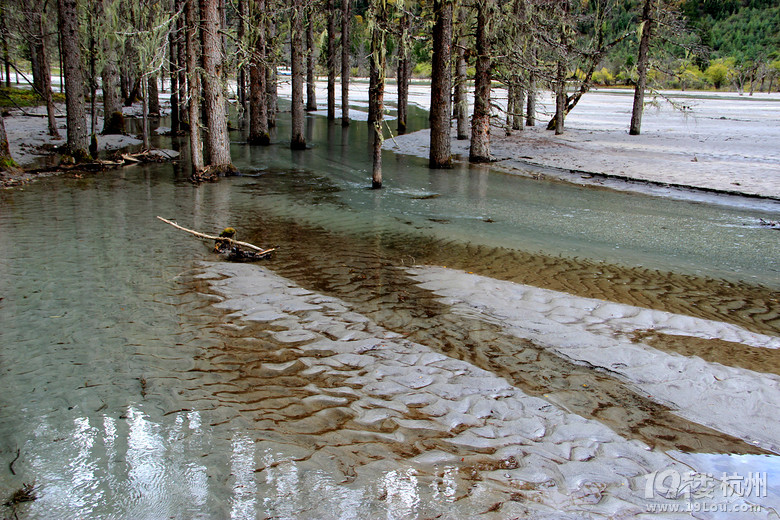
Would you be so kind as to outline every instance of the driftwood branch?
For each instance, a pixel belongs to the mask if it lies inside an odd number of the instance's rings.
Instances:
[[[243,246],[255,250],[261,255],[267,254],[276,250],[276,248],[264,249],[249,243],[235,240],[231,238],[208,235],[181,226],[176,223],[158,216],[156,218],[176,228],[194,235],[200,238],[211,240],[217,240],[229,242],[234,245]]]

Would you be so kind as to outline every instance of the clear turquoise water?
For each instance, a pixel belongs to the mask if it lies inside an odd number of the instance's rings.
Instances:
[[[19,506],[20,518],[252,518],[266,515],[295,516],[284,501],[317,478],[329,483],[324,493],[342,493],[340,511],[358,511],[367,500],[360,490],[348,491],[329,481],[327,469],[286,464],[275,482],[254,480],[257,460],[293,457],[296,446],[255,442],[252,415],[225,404],[209,388],[234,376],[209,364],[213,351],[230,337],[220,325],[221,317],[191,278],[197,260],[212,259],[207,246],[155,220],[156,215],[173,218],[190,228],[211,232],[232,224],[254,241],[283,246],[275,261],[291,275],[298,245],[313,260],[312,243],[322,246],[321,255],[340,265],[410,263],[428,258],[457,263],[459,253],[478,250],[486,269],[524,270],[506,250],[545,259],[529,266],[585,261],[587,278],[601,265],[629,272],[625,280],[608,280],[607,294],[628,282],[640,293],[652,294],[654,276],[693,302],[688,310],[695,315],[698,297],[713,305],[723,296],[754,302],[780,288],[780,233],[756,225],[759,218],[778,220],[780,211],[678,201],[536,181],[460,164],[452,171],[429,171],[422,160],[385,153],[385,187],[382,191],[369,191],[370,167],[365,123],[355,122],[347,132],[318,118],[308,119],[311,150],[291,153],[282,142],[269,148],[246,146],[239,132],[233,133],[235,163],[245,175],[195,187],[186,181],[187,166],[168,164],[130,167],[97,175],[46,179],[0,197],[0,499],[27,482],[35,482],[39,500]],[[778,302],[765,300],[754,327],[776,334]],[[310,271],[297,282],[315,285],[318,264],[312,260]],[[590,286],[569,273],[573,290],[588,292]],[[414,507],[400,501],[396,516],[414,513]],[[646,276],[631,278],[632,269],[641,267]],[[422,126],[425,115],[417,112],[413,125]],[[288,131],[282,119],[279,136]]]

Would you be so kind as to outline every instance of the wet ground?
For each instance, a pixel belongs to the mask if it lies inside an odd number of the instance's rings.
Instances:
[[[24,483],[34,483],[37,500],[15,505],[18,518],[592,518],[674,517],[659,506],[689,507],[696,517],[736,518],[741,508],[746,518],[776,516],[778,439],[772,416],[778,402],[779,244],[773,230],[760,227],[758,218],[778,219],[777,209],[700,204],[520,179],[479,168],[430,173],[421,160],[385,154],[387,190],[370,192],[364,122],[345,131],[312,117],[309,128],[310,151],[294,154],[282,143],[269,149],[245,146],[235,132],[234,158],[246,176],[195,187],[186,182],[185,165],[133,167],[95,177],[46,179],[21,191],[0,193],[0,424],[2,501]],[[206,232],[236,226],[243,240],[280,247],[273,259],[260,265],[223,264],[195,239],[155,220],[157,214]],[[661,497],[668,484],[651,478],[696,471],[699,496]],[[723,472],[752,480],[750,492],[722,492]]]

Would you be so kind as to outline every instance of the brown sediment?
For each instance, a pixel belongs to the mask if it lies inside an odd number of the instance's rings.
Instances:
[[[499,325],[454,314],[431,293],[416,286],[400,268],[399,250],[411,250],[396,238],[367,240],[339,237],[321,230],[308,229],[286,221],[284,231],[269,221],[262,222],[264,240],[282,245],[284,253],[269,267],[307,289],[341,298],[381,326],[453,358],[463,360],[504,378],[527,394],[542,397],[571,412],[600,421],[625,438],[638,439],[654,447],[696,452],[757,454],[766,452],[741,440],[683,418],[604,371],[572,363],[528,341],[505,334]],[[727,305],[717,304],[725,288],[718,282],[660,273],[651,282],[649,273],[604,265],[578,265],[575,261],[486,248],[476,248],[449,242],[436,249],[434,241],[421,242],[413,249],[418,264],[434,259],[452,264],[464,263],[479,271],[499,274],[569,292],[620,300],[630,304],[699,312],[705,317],[722,319],[723,313],[733,313],[737,302],[747,301],[750,312],[738,314],[736,320],[756,330],[771,329],[775,320],[772,311],[755,309],[764,288],[744,286],[744,293],[726,283],[734,295]],[[212,389],[221,399],[250,405],[242,409],[255,415],[256,421],[277,433],[308,437],[357,431],[366,434],[391,434],[400,428],[391,416],[372,425],[354,424],[349,394],[330,393],[340,387],[349,387],[340,376],[316,374],[295,375],[305,365],[294,363],[280,371],[266,370],[263,364],[293,361],[303,353],[289,344],[278,344],[268,337],[269,326],[253,325],[241,331],[225,331],[231,338],[211,356],[209,370],[241,368],[229,387]],[[452,432],[412,431],[401,429],[417,441],[401,443],[382,438],[395,452],[414,455],[435,448],[457,453],[459,448],[445,442]],[[343,397],[346,401],[327,406],[294,403],[312,396],[312,383],[323,394]],[[411,420],[417,415],[413,407],[402,416]],[[595,269],[609,276],[595,279]],[[294,243],[285,244],[285,237],[296,237]],[[560,263],[578,268],[566,271]],[[344,380],[354,370],[344,370]],[[526,257],[529,262],[518,262],[518,257]]]
[[[780,375],[780,350],[768,348],[761,348],[749,346],[741,343],[727,341],[715,338],[703,338],[680,335],[666,334],[651,330],[644,330],[633,333],[632,339],[640,341],[660,350],[677,353],[686,356],[696,356],[709,362],[713,362],[728,366],[744,368],[758,372]]]

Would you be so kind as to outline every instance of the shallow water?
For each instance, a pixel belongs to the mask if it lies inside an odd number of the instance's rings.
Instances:
[[[759,227],[758,218],[777,220],[780,212],[689,203],[494,174],[484,167],[460,166],[449,172],[429,171],[421,160],[384,153],[386,190],[368,191],[369,161],[365,123],[355,122],[347,131],[314,117],[308,119],[309,151],[291,153],[282,142],[269,148],[246,146],[235,131],[233,156],[245,176],[195,187],[186,182],[185,165],[135,166],[94,176],[47,179],[21,190],[0,193],[0,451],[2,499],[23,483],[36,482],[38,500],[18,506],[19,518],[213,518],[296,517],[306,505],[309,517],[412,517],[437,514],[462,518],[489,510],[500,518],[523,501],[489,475],[515,463],[475,448],[453,448],[446,433],[359,422],[348,412],[357,397],[337,374],[306,374],[299,347],[311,338],[284,320],[249,325],[214,307],[214,288],[196,278],[200,260],[214,260],[206,245],[155,220],[156,215],[174,218],[187,227],[207,231],[236,226],[244,239],[281,248],[265,266],[308,290],[340,299],[360,316],[421,346],[499,376],[526,395],[538,396],[571,413],[604,424],[621,436],[664,450],[766,457],[764,450],[682,418],[610,374],[567,361],[531,343],[507,335],[500,324],[456,315],[396,267],[424,264],[444,265],[533,286],[735,324],[758,334],[779,335],[780,242],[776,231]],[[684,346],[659,338],[655,346],[737,366],[749,357],[725,344]],[[418,463],[415,458],[439,449],[455,457],[438,466]],[[528,497],[558,508],[556,494],[534,488]],[[752,360],[749,369],[777,373],[774,357],[765,365]],[[371,334],[375,325],[363,325],[354,334]],[[422,126],[425,114],[417,112],[411,125]],[[282,118],[279,135],[288,134]],[[288,363],[280,372],[268,367]]]

